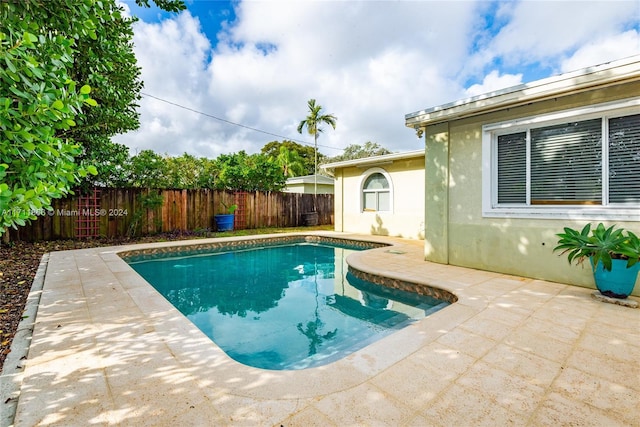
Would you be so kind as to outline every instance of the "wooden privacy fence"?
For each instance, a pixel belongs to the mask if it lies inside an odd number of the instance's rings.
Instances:
[[[38,219],[17,230],[10,229],[10,239],[26,241],[94,237],[120,237],[178,231],[215,231],[214,215],[228,212],[225,206],[238,205],[235,214],[235,228],[293,227],[306,225],[303,214],[313,211],[314,194],[270,192],[234,192],[203,189],[195,190],[100,189],[96,189],[88,194],[54,200],[53,210],[36,212]],[[333,224],[334,199],[332,194],[318,194],[315,199],[319,225]]]

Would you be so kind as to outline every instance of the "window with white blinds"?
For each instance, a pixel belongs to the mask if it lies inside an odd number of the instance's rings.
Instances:
[[[526,132],[498,136],[497,140],[498,180],[498,203],[505,204],[514,203],[519,204],[526,203]]]
[[[531,204],[600,204],[602,195],[602,119],[567,123],[530,130],[531,158]]]
[[[609,119],[608,140],[609,168],[608,172],[609,180],[609,203],[633,203],[640,204],[640,114]]]
[[[570,120],[545,126],[531,125],[512,133],[496,133],[492,139],[495,165],[493,206],[505,206],[605,206],[610,207],[621,206],[640,207],[640,113],[618,117],[601,116],[584,120]]]

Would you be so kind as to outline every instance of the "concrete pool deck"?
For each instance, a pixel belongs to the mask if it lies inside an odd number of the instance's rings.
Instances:
[[[204,240],[100,248],[50,253],[28,356],[23,362],[23,372],[11,378],[19,388],[14,426],[58,425],[63,426],[114,425],[147,426],[394,426],[563,425],[620,426],[640,425],[640,310],[593,300],[590,289],[422,261],[424,242],[323,232],[315,234],[394,243],[394,251],[381,247],[353,254],[348,261],[361,271],[438,287],[454,293],[459,299],[456,303],[333,364],[300,371],[268,371],[245,366],[233,361],[128,266],[116,253],[133,249],[200,243]]]

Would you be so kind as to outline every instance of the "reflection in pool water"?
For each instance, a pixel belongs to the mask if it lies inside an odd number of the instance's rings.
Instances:
[[[391,289],[360,280],[347,273],[346,257],[356,249],[318,244],[298,243],[254,249],[175,257],[165,256],[150,260],[131,262],[131,266],[232,358],[247,365],[267,369],[301,369],[325,364],[343,357],[449,304],[429,297]]]

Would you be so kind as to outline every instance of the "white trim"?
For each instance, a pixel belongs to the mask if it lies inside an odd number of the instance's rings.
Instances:
[[[595,118],[603,118],[603,130],[607,130],[608,124],[608,119],[638,113],[640,98],[636,97],[627,100],[598,104],[586,107],[577,108],[536,116],[495,123],[487,124],[482,127],[482,217],[517,218],[581,219],[598,220],[619,220],[640,221],[640,206],[607,206],[604,199],[601,206],[579,206],[573,205],[551,206],[511,205],[497,205],[497,149],[495,141],[498,135],[527,131],[533,128],[561,123],[572,119],[587,120]],[[527,203],[529,199],[530,174],[530,160],[529,145],[527,145]],[[608,191],[608,183],[607,168],[603,168],[603,190]],[[607,144],[603,144],[603,161],[608,159]],[[602,136],[609,135],[605,131]]]
[[[618,221],[640,221],[640,209],[615,209],[600,207],[599,209],[593,208],[570,209],[566,207],[548,208],[537,208],[533,209],[529,206],[521,208],[495,208],[490,211],[483,211],[483,217],[490,218],[517,218],[540,219],[561,219],[603,221],[613,220]]]
[[[494,137],[491,132],[486,132],[483,127],[482,138],[482,212],[484,217],[494,212],[493,206],[497,205],[497,191],[493,191],[492,187],[494,182],[497,182],[497,167],[493,166],[497,164],[497,153],[496,144],[492,143]]]
[[[393,182],[389,173],[385,170],[381,168],[377,167],[373,167],[363,172],[360,176],[360,180],[358,184],[360,204],[359,205],[359,212],[363,214],[369,214],[386,213],[393,214],[394,210],[394,195]],[[390,205],[388,210],[364,211],[364,189],[363,187],[366,180],[369,176],[376,173],[380,173],[386,178],[389,185],[389,201]]]
[[[341,161],[332,163],[325,164],[320,166],[323,169],[332,169],[348,167],[370,167],[384,163],[390,163],[396,160],[401,160],[413,158],[425,157],[425,149],[411,151],[398,153],[394,153],[383,155],[357,159]]]
[[[286,180],[285,185],[306,184],[314,184],[314,175],[307,175],[303,176],[291,177]],[[317,183],[325,185],[334,185],[335,181],[334,178],[328,177],[321,175],[317,175]]]
[[[551,125],[562,122],[575,117],[580,117],[580,120],[586,120],[593,118],[601,117],[604,113],[615,111],[615,115],[626,115],[622,110],[628,109],[633,113],[637,113],[637,110],[640,106],[640,97],[637,97],[624,100],[591,105],[586,107],[572,109],[529,117],[500,122],[483,125],[483,132],[498,132],[495,134],[508,133],[514,133],[520,131],[524,131],[531,127],[537,127],[543,125]]]

